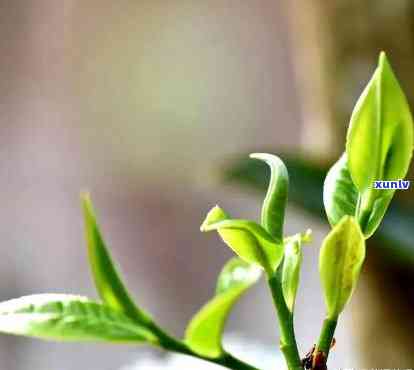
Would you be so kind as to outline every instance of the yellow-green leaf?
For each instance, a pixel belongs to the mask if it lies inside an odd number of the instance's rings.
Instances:
[[[224,242],[241,258],[247,262],[255,264],[262,267],[270,274],[276,270],[283,257],[283,245],[277,243],[268,232],[259,225],[252,221],[236,219],[229,219],[226,213],[216,205],[208,214],[205,220],[201,226],[201,231],[208,231],[217,230]]]
[[[359,99],[353,112],[347,136],[346,151],[348,155],[349,170],[354,183],[360,192],[371,189],[375,180],[399,180],[405,177],[410,163],[413,147],[413,122],[410,110],[405,96],[384,53],[381,53],[378,66],[371,80]]]
[[[374,181],[396,181],[404,179],[408,170],[412,155],[414,139],[413,134],[413,119],[405,96],[384,53],[381,53],[378,66],[372,78],[359,99],[353,112],[347,135],[346,149],[349,171],[354,184],[360,193],[357,210],[357,218],[365,235],[370,236],[379,224],[395,190],[390,189],[382,190],[374,188]],[[376,215],[372,214],[376,202]]]
[[[302,238],[300,234],[287,239],[285,243],[284,254],[283,266],[282,273],[282,284],[283,294],[287,305],[290,311],[293,312],[297,291],[299,285],[301,264],[303,259],[302,244]]]
[[[320,251],[319,262],[319,269],[327,310],[328,318],[334,319],[340,314],[351,297],[357,283],[362,265],[365,258],[365,239],[355,218],[348,216],[344,216],[342,220],[333,228],[324,241]]]
[[[255,266],[247,263],[237,257],[230,260],[223,269],[218,279],[215,297],[206,304],[201,309],[193,318],[186,329],[185,338],[185,342],[189,348],[198,354],[210,358],[216,358],[223,354],[222,337],[225,324],[231,310],[242,294],[258,280],[261,274],[261,270]]]

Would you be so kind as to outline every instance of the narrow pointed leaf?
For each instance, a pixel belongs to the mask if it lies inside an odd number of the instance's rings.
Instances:
[[[255,266],[247,263],[237,257],[230,260],[223,269],[218,279],[215,297],[206,304],[202,308],[193,318],[186,329],[185,340],[186,344],[195,352],[203,356],[210,358],[216,358],[223,354],[222,339],[224,327],[231,310],[242,294],[258,280],[262,271]]]
[[[23,297],[0,303],[0,332],[49,340],[66,341],[121,342],[147,342],[157,344],[157,339],[151,332],[137,324],[124,314],[109,307],[79,296],[56,294],[43,294]]]
[[[288,172],[285,165],[280,158],[274,155],[263,153],[255,153],[250,155],[251,158],[257,159],[263,161],[268,164],[271,170],[271,175],[267,193],[262,208],[262,219],[261,224],[277,242],[281,243],[283,239],[283,232],[284,218],[288,194],[289,181]]]
[[[127,289],[121,279],[116,267],[113,262],[98,225],[92,203],[88,194],[82,195],[82,202],[85,224],[85,231],[88,248],[89,260],[93,276],[97,290],[103,302],[112,308],[120,311],[142,323],[151,323],[149,315],[137,307],[130,296]]]
[[[201,227],[202,232],[217,230],[224,242],[241,258],[247,262],[260,266],[270,273],[276,270],[283,257],[283,245],[278,244],[261,226],[251,221],[234,219],[226,219],[226,214],[216,205],[208,214]]]
[[[349,216],[344,216],[342,220],[335,226],[325,239],[320,251],[319,262],[319,266],[320,276],[324,293],[328,317],[334,320],[340,314],[351,297],[357,283],[362,265],[365,258],[365,240],[358,224],[354,218]]]
[[[287,305],[290,311],[293,312],[297,291],[299,285],[301,264],[303,257],[302,245],[302,241],[301,234],[288,239],[285,243],[284,255],[284,259],[282,273],[282,284],[283,294]]]

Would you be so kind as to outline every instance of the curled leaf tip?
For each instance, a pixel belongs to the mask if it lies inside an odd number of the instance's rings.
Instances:
[[[216,205],[209,211],[205,219],[200,227],[201,232],[207,232],[213,230],[210,226],[214,224],[215,223],[228,219],[229,217],[224,210],[223,210],[217,205]]]
[[[281,159],[277,156],[272,154],[266,153],[251,153],[249,156],[250,158],[255,159],[262,160],[268,162],[277,160],[281,161]]]
[[[248,156],[253,159],[257,159],[261,158],[261,156],[265,153],[252,153]]]
[[[284,163],[281,158],[276,155],[268,153],[251,153],[249,156],[250,158],[260,160],[266,163],[271,167],[272,171],[279,170],[287,173],[287,170]]]
[[[265,153],[250,153],[250,158],[261,160],[269,166],[271,171],[269,184],[266,196],[263,202],[261,220],[262,225],[271,236],[281,243],[283,239],[283,228],[285,211],[287,200],[289,181],[288,172],[286,167],[282,160],[276,155]]]

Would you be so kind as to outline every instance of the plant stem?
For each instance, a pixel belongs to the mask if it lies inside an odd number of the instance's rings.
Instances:
[[[166,333],[159,327],[156,324],[152,323],[150,325],[151,330],[157,335],[159,339],[159,343],[160,347],[166,350],[177,353],[187,355],[198,358],[202,360],[220,365],[228,368],[234,370],[261,370],[249,364],[242,361],[228,353],[224,352],[220,357],[216,358],[209,358],[195,353],[184,343],[178,340]]]
[[[314,362],[313,366],[315,367],[315,359],[319,359],[316,361],[323,361],[323,364],[316,364],[319,366],[323,365],[326,369],[326,365],[328,358],[330,349],[332,345],[333,340],[338,318],[337,317],[333,318],[327,318],[324,320],[320,335],[315,349],[314,356]]]
[[[323,323],[322,329],[320,335],[316,348],[316,350],[324,352],[328,358],[329,353],[333,340],[335,331],[337,324],[337,318],[332,319],[328,318],[326,318]]]
[[[293,315],[288,308],[285,301],[278,272],[268,279],[269,287],[271,291],[274,304],[276,308],[280,331],[280,348],[285,358],[289,370],[303,370],[303,368],[298,349],[295,337],[293,321]]]
[[[212,360],[206,359],[204,360],[208,361],[221,365],[230,369],[237,370],[259,370],[259,369],[238,359],[234,357],[230,354],[229,353],[225,353],[222,357],[216,360]]]

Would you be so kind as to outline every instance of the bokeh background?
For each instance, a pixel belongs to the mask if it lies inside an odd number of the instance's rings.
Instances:
[[[342,153],[344,136],[353,104],[374,69],[379,50],[386,50],[413,106],[414,100],[414,3],[409,0],[330,1],[284,0],[225,1],[163,0],[62,0],[1,0],[0,5],[0,228],[0,296],[2,300],[33,293],[64,292],[96,296],[88,268],[79,203],[79,191],[90,190],[106,237],[130,287],[140,304],[154,314],[158,321],[176,335],[182,335],[186,322],[213,293],[216,274],[231,254],[214,234],[203,235],[198,230],[207,210],[217,202],[236,216],[258,218],[267,172],[247,160],[248,152],[265,150],[281,154],[292,173],[292,193],[286,228],[289,234],[311,227],[314,231],[314,244],[306,249],[296,323],[301,352],[307,352],[317,336],[324,311],[317,270],[318,248],[328,228],[321,207],[322,195],[320,186],[325,169]],[[357,294],[341,319],[331,360],[332,368],[406,368],[414,366],[413,308],[414,224],[413,191],[401,195],[372,245]],[[58,344],[0,336],[0,368],[6,370],[116,370],[135,362],[138,369],[150,369],[145,356],[160,354],[145,348],[82,344]],[[271,303],[264,284],[252,289],[237,306],[228,326],[232,338],[276,351],[278,335]]]

